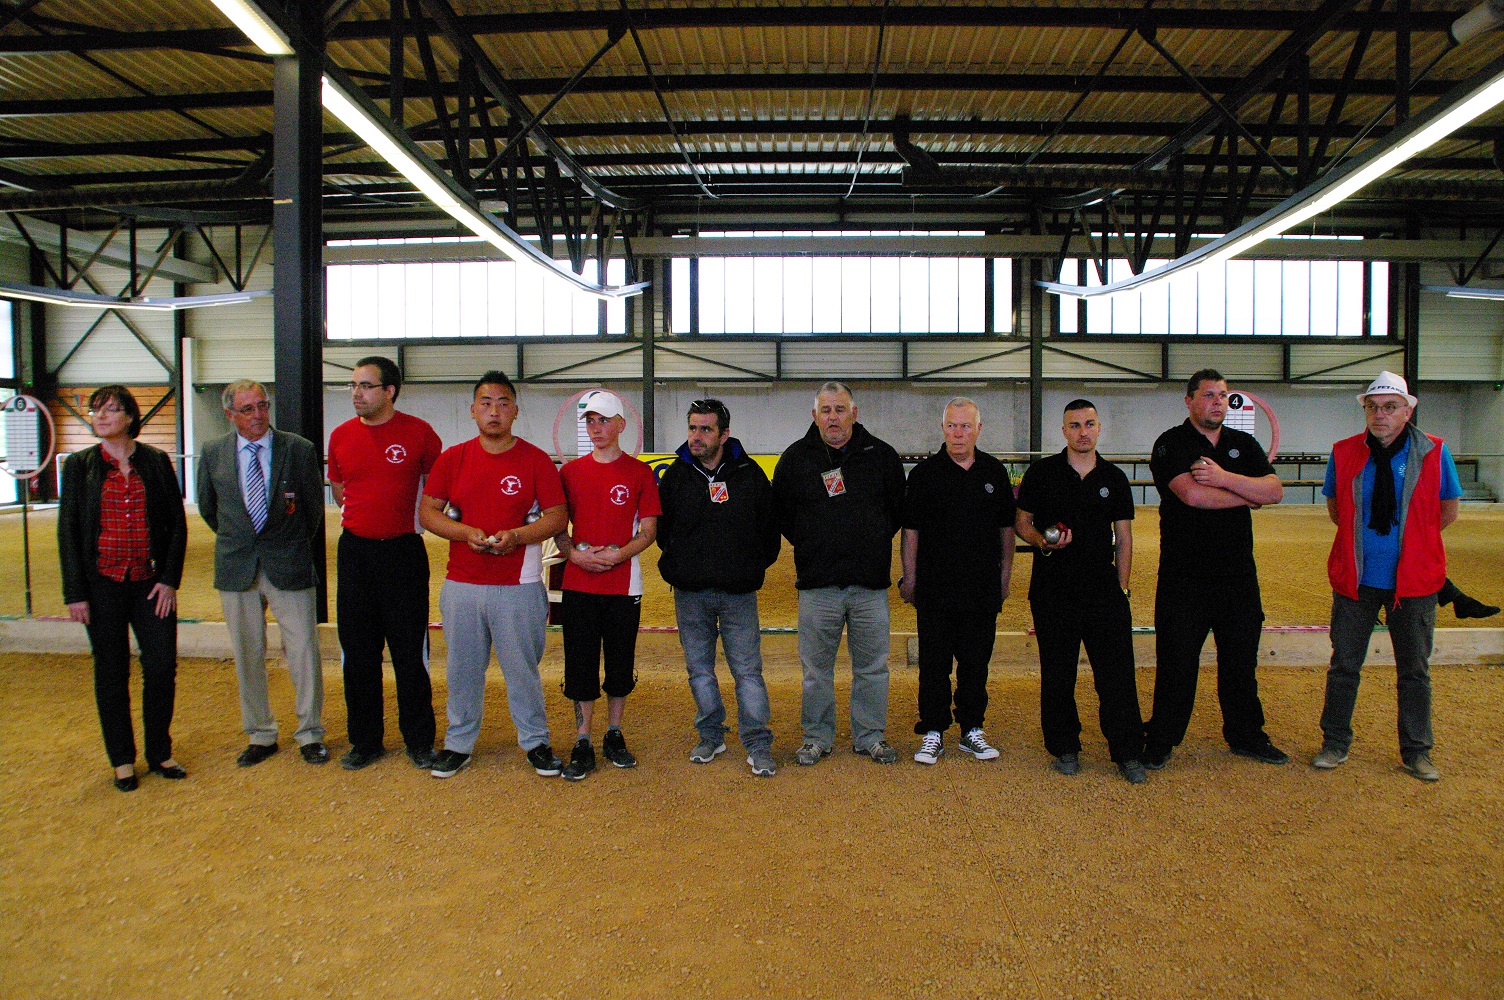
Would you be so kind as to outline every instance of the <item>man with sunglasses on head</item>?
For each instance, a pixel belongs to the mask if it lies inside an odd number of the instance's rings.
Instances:
[[[425,770],[434,766],[435,721],[426,649],[429,614],[429,567],[426,548],[418,532],[416,514],[419,486],[442,451],[440,439],[429,423],[394,408],[402,387],[402,373],[389,358],[374,355],[357,360],[349,385],[356,416],[333,429],[327,449],[328,475],[335,502],[342,507],[342,530],[337,549],[338,586],[337,613],[350,746],[339,762],[347,770],[362,769],[384,756],[382,647],[390,648],[397,693],[398,725],[412,765]]]
[[[1338,529],[1327,562],[1333,597],[1330,630],[1332,653],[1321,720],[1323,746],[1312,762],[1317,769],[1334,769],[1346,761],[1353,738],[1352,717],[1367,647],[1382,607],[1392,642],[1397,676],[1399,746],[1404,769],[1422,782],[1441,778],[1430,757],[1433,746],[1429,660],[1433,645],[1438,592],[1447,584],[1445,548],[1440,533],[1457,519],[1462,491],[1452,456],[1441,438],[1423,433],[1411,421],[1417,401],[1401,376],[1384,370],[1357,398],[1365,413],[1366,431],[1334,444],[1323,489],[1329,516]]]
[[[689,406],[687,440],[658,482],[662,511],[658,521],[659,573],[673,587],[678,630],[697,712],[695,723],[700,739],[689,756],[694,763],[706,764],[725,751],[726,714],[715,672],[716,639],[719,634],[736,687],[739,735],[753,774],[765,777],[777,773],[771,754],[768,696],[762,673],[757,591],[762,587],[767,567],[777,560],[781,541],[773,515],[770,484],[765,473],[730,433],[730,413],[722,401],[702,398]]]
[[[321,765],[329,760],[321,717],[323,682],[318,639],[315,551],[322,544],[324,517],[324,483],[318,449],[306,439],[270,427],[270,403],[260,382],[244,379],[229,383],[222,392],[222,405],[234,431],[205,445],[198,464],[197,499],[200,515],[215,533],[214,586],[219,592],[236,661],[243,726],[250,743],[236,761],[242,767],[254,766],[277,752],[277,725],[269,704],[265,655],[266,623],[263,599],[274,615],[282,632],[284,657],[295,692],[298,728],[294,734],[304,761]]]

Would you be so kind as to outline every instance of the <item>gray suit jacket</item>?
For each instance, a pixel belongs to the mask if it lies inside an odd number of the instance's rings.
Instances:
[[[313,444],[298,436],[272,428],[272,460],[267,521],[261,533],[256,533],[241,490],[234,432],[208,443],[202,451],[197,476],[197,500],[201,516],[216,533],[214,588],[225,591],[245,591],[254,585],[259,570],[264,571],[273,585],[282,590],[304,590],[317,585],[313,550],[324,520],[324,484],[320,458]]]

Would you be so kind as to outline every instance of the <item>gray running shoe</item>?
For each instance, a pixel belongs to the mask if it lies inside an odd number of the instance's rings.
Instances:
[[[1147,771],[1141,761],[1134,759],[1129,759],[1118,764],[1118,769],[1124,780],[1131,784],[1141,784],[1147,781]]]
[[[777,769],[770,752],[769,748],[755,748],[748,751],[747,762],[753,775],[761,777],[767,777],[776,774]]]
[[[797,750],[795,756],[796,762],[802,766],[812,766],[830,754],[830,750],[813,741],[806,741]]]
[[[1075,753],[1068,753],[1056,757],[1051,766],[1058,772],[1064,775],[1071,776],[1079,774],[1080,768],[1079,755]]]
[[[1317,769],[1334,769],[1348,760],[1348,753],[1331,746],[1323,746],[1313,759],[1311,764]]]
[[[867,757],[876,763],[883,764],[894,763],[897,759],[897,751],[885,740],[879,740],[864,748],[853,747],[853,752],[860,756]]]
[[[1433,782],[1440,780],[1440,773],[1431,760],[1429,754],[1425,752],[1421,752],[1404,761],[1404,769],[1419,780]]]
[[[724,742],[703,737],[690,753],[690,760],[701,765],[712,762],[716,756],[725,752],[727,748]]]

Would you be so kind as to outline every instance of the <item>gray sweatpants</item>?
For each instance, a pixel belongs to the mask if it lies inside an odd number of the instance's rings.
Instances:
[[[486,673],[493,648],[505,682],[510,711],[522,749],[527,750],[549,743],[549,732],[539,666],[544,650],[548,608],[547,595],[541,583],[507,586],[485,586],[446,580],[441,590],[440,607],[447,649],[448,727],[444,744],[445,749],[472,754],[482,722]]]

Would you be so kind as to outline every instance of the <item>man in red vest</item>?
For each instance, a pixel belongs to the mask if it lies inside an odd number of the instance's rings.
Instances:
[[[1424,434],[1410,422],[1417,402],[1401,376],[1384,370],[1357,398],[1365,412],[1367,432],[1335,442],[1323,490],[1329,514],[1337,529],[1327,566],[1334,593],[1330,632],[1333,649],[1321,722],[1324,742],[1312,765],[1327,770],[1345,763],[1353,737],[1351,722],[1368,643],[1382,607],[1393,644],[1397,672],[1399,745],[1405,770],[1422,781],[1437,781],[1441,775],[1432,762],[1431,694],[1428,661],[1432,649],[1438,593],[1446,582],[1446,558],[1440,532],[1457,519],[1461,489],[1453,459],[1441,438]]]

